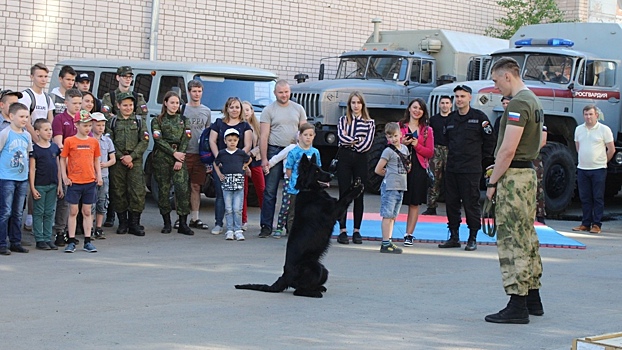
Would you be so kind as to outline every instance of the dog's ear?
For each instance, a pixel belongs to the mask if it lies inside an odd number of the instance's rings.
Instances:
[[[307,156],[303,155],[301,158],[300,165],[303,165],[304,163],[305,166],[309,164],[309,160]]]
[[[310,163],[315,164],[317,164],[317,159],[315,154],[314,153],[310,159]]]

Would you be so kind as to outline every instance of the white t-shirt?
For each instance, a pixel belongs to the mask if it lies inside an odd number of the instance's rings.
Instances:
[[[43,118],[47,119],[48,115],[48,112],[54,110],[54,105],[49,97],[44,93],[38,94],[30,88],[26,89],[31,91],[35,97],[35,107],[32,113],[31,117],[31,121],[34,125],[35,120]],[[30,110],[31,102],[31,98],[29,94],[24,90],[23,97],[17,101],[23,104]]]
[[[579,125],[575,130],[575,135],[574,140],[579,144],[578,159],[578,164],[577,168],[584,170],[591,170],[607,168],[607,163],[606,144],[614,141],[613,135],[611,129],[607,126],[598,122],[590,130],[583,124]]]

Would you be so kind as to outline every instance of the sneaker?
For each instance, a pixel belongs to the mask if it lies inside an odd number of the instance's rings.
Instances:
[[[94,234],[94,238],[97,239],[106,239],[106,238],[102,229],[100,228],[99,228],[95,230]]]
[[[61,247],[65,246],[66,242],[65,240],[65,236],[63,232],[57,232],[54,244],[57,246]]]
[[[248,223],[243,223],[241,228],[244,232],[245,231],[248,229]]]
[[[414,236],[412,235],[406,235],[404,238],[404,246],[413,246],[413,242]]]
[[[232,231],[227,231],[225,235],[225,239],[228,240],[234,240],[234,232]]]
[[[600,234],[601,232],[601,227],[598,227],[600,226],[593,224],[589,232],[592,233],[596,234]]]
[[[223,231],[223,227],[221,226],[217,225],[212,229],[211,233],[215,235],[221,234]]]
[[[400,254],[402,253],[402,249],[398,247],[393,243],[391,243],[387,246],[381,245],[380,250],[381,253],[387,253]]]
[[[268,237],[272,234],[272,230],[270,227],[266,226],[262,226],[261,229],[261,230],[258,236],[260,238],[264,238]]]
[[[338,236],[337,241],[338,243],[343,244],[349,244],[349,240],[346,232],[341,232]]]
[[[36,249],[41,250],[51,250],[51,248],[45,243],[47,242],[36,242]]]
[[[72,242],[73,243],[68,243],[66,247],[65,248],[65,253],[74,253],[76,249],[76,244]]]
[[[83,250],[90,253],[94,253],[98,251],[97,250],[95,246],[90,242],[84,244]]]
[[[235,232],[235,240],[240,241],[244,241],[245,239],[244,234],[243,236],[243,231],[241,230]]]
[[[53,242],[49,241],[48,241],[46,242],[45,242],[51,250],[58,250],[58,248]]]
[[[273,238],[278,239],[279,239],[283,236],[282,231],[283,230],[275,229],[277,230],[273,231],[272,236]]]
[[[32,215],[27,215],[26,219],[23,226],[24,230],[28,231],[32,231],[33,218]]]
[[[176,229],[179,228],[179,219],[177,219],[174,224],[173,227],[174,228]]]

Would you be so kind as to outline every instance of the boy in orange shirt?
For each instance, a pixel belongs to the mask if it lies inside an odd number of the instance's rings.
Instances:
[[[77,135],[66,138],[61,154],[61,173],[63,181],[67,188],[65,199],[69,206],[68,230],[69,240],[64,252],[69,253],[75,252],[76,246],[75,240],[76,220],[79,208],[78,204],[82,199],[82,207],[84,235],[84,250],[93,253],[98,251],[91,241],[91,230],[93,222],[91,215],[92,206],[97,200],[97,187],[103,184],[100,165],[100,149],[98,141],[89,135],[92,129],[92,118],[88,111],[80,110],[73,119],[77,129]]]

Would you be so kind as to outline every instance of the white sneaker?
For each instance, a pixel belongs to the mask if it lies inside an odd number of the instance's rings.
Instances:
[[[216,225],[212,230],[211,233],[215,235],[221,234],[223,232],[223,228],[220,226]]]
[[[236,231],[235,234],[235,239],[238,241],[244,241],[245,239],[244,234],[243,236],[243,231],[239,230],[241,231]]]
[[[234,232],[232,231],[227,231],[225,235],[225,239],[228,240],[234,240]]]
[[[247,231],[248,227],[248,223],[243,223],[242,228],[241,226],[242,231]]]

